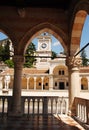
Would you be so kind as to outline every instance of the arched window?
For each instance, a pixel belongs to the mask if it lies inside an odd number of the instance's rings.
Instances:
[[[59,75],[61,75],[61,70],[59,70]]]
[[[62,70],[62,75],[64,75],[64,70]]]
[[[82,77],[84,78],[81,78],[81,89],[83,90],[87,90],[88,88],[88,79],[86,77]]]

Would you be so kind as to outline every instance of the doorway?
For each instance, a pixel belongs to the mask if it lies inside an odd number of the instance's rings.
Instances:
[[[59,82],[59,89],[64,89],[65,88],[64,83],[65,82]]]

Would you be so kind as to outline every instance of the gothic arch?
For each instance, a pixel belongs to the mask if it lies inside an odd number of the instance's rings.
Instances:
[[[56,26],[49,23],[42,23],[38,25],[37,25],[27,32],[20,42],[20,44],[18,46],[19,52],[22,54],[25,52],[26,48],[28,45],[32,40],[33,39],[40,34],[44,32],[47,32],[53,35],[60,41],[66,52],[67,52],[67,48],[68,38],[66,34],[60,29]]]
[[[12,42],[14,49],[16,45],[14,44],[18,43],[16,37],[15,39],[14,31],[13,31],[9,28],[6,26],[0,24],[0,32],[4,33],[5,35],[9,37]]]

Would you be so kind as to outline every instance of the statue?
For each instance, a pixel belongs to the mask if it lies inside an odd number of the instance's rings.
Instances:
[[[10,81],[10,75],[7,74],[4,79],[5,85],[4,89],[7,90],[8,90]]]

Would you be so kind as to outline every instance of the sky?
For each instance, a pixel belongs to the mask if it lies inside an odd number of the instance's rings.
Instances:
[[[82,34],[80,44],[80,49],[84,47],[88,42],[89,44],[89,15],[87,15],[84,25],[82,32]],[[64,49],[63,48],[60,42],[61,41],[58,41],[53,35],[52,37],[52,51],[57,52],[59,54],[61,51],[62,53]],[[0,40],[2,40],[8,37],[4,34],[0,32]],[[85,49],[87,57],[89,58],[89,47],[88,45],[86,49]],[[37,38],[34,38],[36,39],[32,39],[34,40],[32,41],[36,46],[37,48]]]
[[[86,45],[88,42],[89,44],[89,15],[87,15],[86,20],[84,24],[83,31],[82,29],[82,34],[80,44],[80,49]],[[88,58],[89,58],[89,46],[87,46],[85,50]]]

